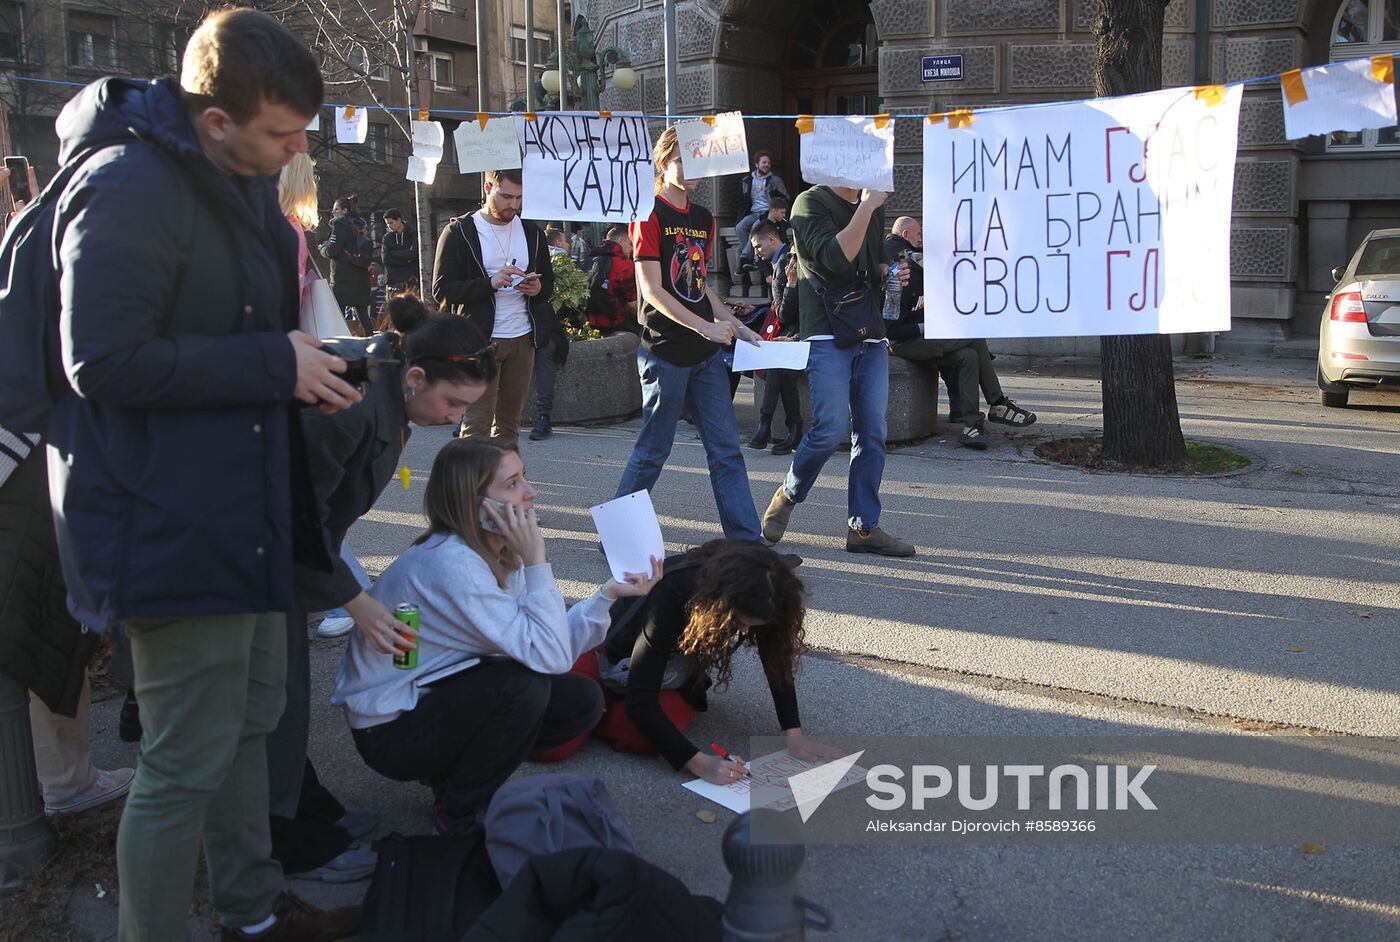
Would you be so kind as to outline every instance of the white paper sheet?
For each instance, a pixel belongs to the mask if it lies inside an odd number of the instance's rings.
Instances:
[[[811,343],[800,341],[761,341],[758,347],[746,342],[740,341],[735,344],[732,371],[741,372],[752,370],[777,369],[806,370]]]
[[[514,119],[509,117],[489,118],[484,129],[474,117],[464,121],[454,133],[459,173],[471,173],[505,169],[519,169],[522,163],[519,144]]]
[[[597,113],[540,113],[533,122],[520,115],[515,116],[517,135],[521,144],[524,191],[522,214],[525,218],[624,223],[649,217],[654,205],[652,144],[645,119],[638,113],[613,113],[606,118]]]
[[[362,144],[366,142],[368,131],[368,112],[365,107],[351,106],[335,107],[336,139],[338,143],[347,144]]]
[[[412,120],[411,125],[413,152],[409,158],[406,170],[406,179],[425,184],[433,183],[443,152],[445,133],[441,124],[434,121],[424,121]]]
[[[684,121],[675,125],[683,163],[683,172],[687,179],[696,179],[748,172],[750,168],[746,133],[742,114],[738,111],[715,115],[712,125],[702,120]]]
[[[315,114],[305,129],[308,132],[320,131],[320,116],[319,111]]]
[[[749,777],[727,785],[715,785],[702,779],[697,779],[684,783],[685,788],[736,813],[743,813],[750,810],[752,789],[761,787],[787,790],[786,797],[766,805],[780,812],[797,807],[797,800],[788,784],[791,777],[820,767],[828,763],[808,761],[792,757],[785,749],[753,760],[749,764]],[[830,791],[838,791],[865,779],[868,770],[853,764]]]
[[[877,190],[893,192],[894,124],[892,120],[878,128],[873,118],[860,116],[819,116],[814,118],[812,131],[800,135],[800,158],[802,177],[810,183]]]
[[[651,573],[651,558],[664,559],[665,546],[659,523],[648,491],[641,490],[590,508],[613,578],[622,581],[627,573]]]
[[[1301,79],[1307,98],[1292,104],[1284,95],[1285,137],[1292,139],[1338,131],[1359,131],[1371,128],[1393,127],[1397,120],[1394,82],[1379,80],[1373,73],[1372,59],[1364,58],[1301,70]]]

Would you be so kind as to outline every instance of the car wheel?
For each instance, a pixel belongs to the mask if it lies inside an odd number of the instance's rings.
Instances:
[[[1349,389],[1345,384],[1329,382],[1325,377],[1319,363],[1317,370],[1317,382],[1320,392],[1323,407],[1339,408],[1347,406],[1349,395]]]

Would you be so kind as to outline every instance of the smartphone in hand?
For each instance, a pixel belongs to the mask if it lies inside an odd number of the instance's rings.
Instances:
[[[528,282],[537,281],[542,277],[537,273],[527,273],[523,275],[513,276],[511,283],[511,288],[518,287],[520,284]]]
[[[29,163],[26,157],[20,156],[5,156],[5,166],[10,171],[8,182],[11,198],[16,203],[28,203],[34,198],[30,186]]]
[[[479,523],[484,531],[498,535],[504,535],[501,530],[492,519],[486,510],[488,506],[504,519],[506,512],[506,503],[487,497],[482,497],[482,505],[479,511]]]

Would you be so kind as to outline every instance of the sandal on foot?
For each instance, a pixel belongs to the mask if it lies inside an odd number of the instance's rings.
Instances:
[[[1005,397],[996,404],[991,406],[988,411],[988,417],[991,421],[1016,427],[1025,427],[1034,424],[1037,418],[1035,414],[1018,406],[1013,400]]]

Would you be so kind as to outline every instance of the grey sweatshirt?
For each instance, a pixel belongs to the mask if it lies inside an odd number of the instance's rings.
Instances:
[[[421,610],[417,668],[408,671],[393,667],[392,656],[378,652],[358,630],[352,633],[346,655],[337,673],[332,702],[344,708],[351,728],[363,729],[389,722],[416,706],[420,692],[414,679],[472,657],[507,657],[543,674],[564,674],[584,652],[602,643],[609,626],[609,600],[599,591],[567,610],[549,564],[523,567],[510,574],[505,588],[500,587],[486,562],[457,535],[437,535],[409,549],[385,571],[369,593],[391,610],[400,602],[416,603]]]

